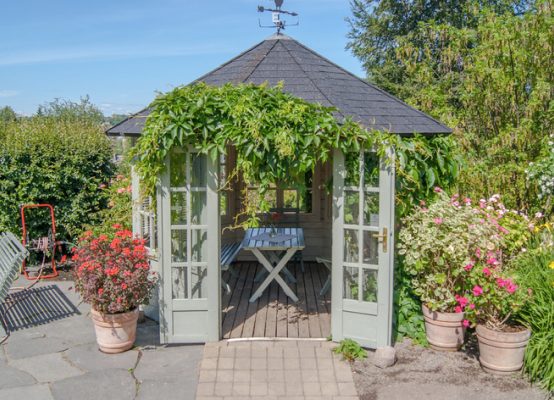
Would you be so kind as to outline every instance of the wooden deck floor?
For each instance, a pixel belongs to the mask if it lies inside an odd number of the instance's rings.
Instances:
[[[231,285],[231,294],[227,294],[223,290],[222,301],[223,317],[222,328],[223,338],[265,337],[321,338],[330,336],[330,322],[331,310],[330,289],[324,297],[318,295],[328,275],[328,271],[323,265],[305,261],[305,273],[301,272],[299,263],[289,263],[287,267],[297,279],[297,284],[288,284],[300,299],[297,303],[293,303],[284,293],[280,286],[274,280],[255,303],[250,303],[249,298],[261,282],[254,282],[255,274],[263,267],[257,262],[233,264],[233,268],[240,274],[238,278],[229,278],[228,271],[223,277]]]

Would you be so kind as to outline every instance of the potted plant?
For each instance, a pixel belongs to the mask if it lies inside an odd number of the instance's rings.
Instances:
[[[460,199],[458,195],[450,197],[440,188],[434,188],[438,198],[429,207],[424,202],[409,216],[402,221],[404,225],[399,234],[399,254],[403,256],[404,269],[411,277],[415,294],[421,298],[427,338],[432,348],[439,350],[456,351],[463,345],[465,328],[469,323],[464,317],[464,309],[469,306],[469,299],[464,295],[466,272],[474,267],[473,259],[475,248],[496,249],[502,244],[502,236],[499,232],[499,225],[483,218],[478,208],[473,206],[469,198]]]
[[[155,275],[151,272],[146,249],[142,240],[134,238],[131,232],[127,230],[120,230],[120,225],[114,225],[111,231],[106,234],[95,235],[90,231],[85,232],[74,252],[72,259],[75,264],[75,289],[82,297],[84,301],[91,304],[91,314],[95,329],[98,344],[101,351],[108,353],[118,353],[130,349],[134,344],[140,304],[147,304],[155,282]]]
[[[525,350],[531,334],[530,330],[516,322],[515,318],[518,312],[530,296],[531,291],[520,286],[517,282],[517,277],[506,267],[509,261],[503,258],[502,249],[477,249],[473,258],[474,268],[468,269],[466,279],[467,285],[467,296],[470,307],[466,308],[466,317],[476,329],[480,355],[479,360],[484,370],[499,374],[510,373],[522,369]],[[507,224],[511,222],[513,228],[511,232],[505,231],[506,235],[514,236],[518,230],[518,220],[509,214],[502,215],[498,219],[499,209],[493,204],[485,205],[482,200],[481,205],[483,217]],[[504,247],[508,249],[513,241],[508,240]]]

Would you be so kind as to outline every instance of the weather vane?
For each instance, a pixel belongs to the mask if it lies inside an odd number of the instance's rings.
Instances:
[[[258,6],[258,12],[261,13],[267,11],[272,13],[272,19],[273,25],[262,25],[259,19],[259,26],[263,28],[277,28],[277,34],[279,34],[281,30],[284,30],[286,26],[298,26],[299,22],[298,18],[297,18],[296,23],[292,24],[287,23],[287,21],[281,19],[281,15],[289,15],[293,17],[299,17],[296,12],[287,11],[282,9],[282,7],[284,0],[274,0],[275,5],[275,9],[267,8],[262,6]]]

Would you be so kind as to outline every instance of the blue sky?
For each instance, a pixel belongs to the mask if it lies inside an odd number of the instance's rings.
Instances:
[[[0,106],[9,105],[19,113],[32,115],[40,104],[58,98],[77,100],[85,94],[106,114],[135,112],[147,105],[155,96],[156,91],[167,91],[178,85],[185,84],[211,70],[272,34],[272,30],[258,28],[258,17],[265,23],[270,23],[271,16],[256,13],[257,5],[273,6],[273,2],[265,0],[49,0],[1,0],[0,33]],[[300,13],[300,26],[289,28],[284,32],[359,76],[364,76],[360,63],[345,49],[348,26],[344,19],[350,14],[349,0],[285,0],[283,8]]]

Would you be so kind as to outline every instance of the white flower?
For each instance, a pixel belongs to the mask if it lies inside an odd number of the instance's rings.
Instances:
[[[539,219],[543,217],[543,216],[542,212],[538,212],[535,214],[535,218]]]

